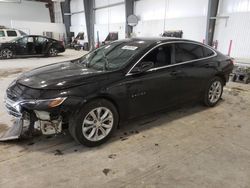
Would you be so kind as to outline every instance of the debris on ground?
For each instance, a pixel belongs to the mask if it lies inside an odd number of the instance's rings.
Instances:
[[[112,170],[110,169],[104,169],[103,172],[107,177],[108,173]]]
[[[63,152],[61,150],[57,149],[56,151],[55,149],[55,154],[53,155],[63,155]]]
[[[114,158],[118,155],[114,154],[110,154],[108,157],[108,158],[112,159],[116,159]]]
[[[128,137],[120,137],[121,141],[124,141],[128,139]]]

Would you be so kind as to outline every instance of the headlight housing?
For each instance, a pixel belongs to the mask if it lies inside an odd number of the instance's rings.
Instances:
[[[33,100],[25,101],[21,102],[21,104],[26,105],[32,107],[36,107],[49,108],[53,108],[61,105],[67,98],[68,97],[57,97],[59,98],[47,99],[37,100]]]
[[[58,106],[62,104],[66,99],[66,97],[58,97],[58,98],[43,100],[36,100],[36,105],[41,105],[45,106],[43,105],[50,107],[48,108],[53,108]]]

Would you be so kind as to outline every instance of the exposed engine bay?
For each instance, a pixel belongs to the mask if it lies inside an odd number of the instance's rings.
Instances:
[[[62,132],[62,117],[60,116],[50,116],[52,115],[48,112],[44,111],[39,111],[35,110],[31,111],[27,111],[23,110],[21,106],[22,102],[15,102],[11,100],[6,98],[5,101],[5,106],[7,110],[10,122],[13,125],[0,134],[0,141],[10,140],[17,139],[24,137],[30,137],[34,135],[35,134],[42,134],[47,135],[58,134]]]

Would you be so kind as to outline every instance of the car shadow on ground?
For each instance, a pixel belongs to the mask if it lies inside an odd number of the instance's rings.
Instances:
[[[199,103],[193,103],[191,104],[187,104],[181,107],[177,107],[174,109],[160,112],[145,116],[122,123],[108,142],[96,147],[90,148],[84,146],[80,144],[76,143],[67,131],[59,135],[51,136],[42,135],[33,137],[28,139],[24,139],[8,141],[0,143],[3,147],[2,149],[9,148],[13,146],[19,146],[20,148],[19,152],[44,152],[49,153],[55,155],[65,155],[70,154],[76,152],[85,152],[102,149],[115,142],[123,142],[127,140],[132,136],[136,134],[140,135],[144,138],[143,132],[150,129],[154,127],[167,126],[173,121],[189,116],[193,115],[202,111],[209,109],[209,108],[204,106]],[[219,105],[224,102],[223,99],[217,104]]]

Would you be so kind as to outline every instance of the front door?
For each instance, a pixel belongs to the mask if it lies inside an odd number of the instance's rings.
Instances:
[[[15,44],[16,48],[16,54],[19,55],[28,55],[28,49],[27,47],[28,37],[23,37],[21,38],[16,41],[16,46]]]
[[[140,61],[134,68],[138,67],[143,62],[149,61],[154,62],[154,67],[150,70],[143,73],[135,74],[128,74],[126,80],[126,84],[129,102],[129,117],[132,118],[141,115],[143,115],[167,108],[178,102],[178,96],[176,92],[178,92],[177,88],[175,85],[175,78],[173,75],[174,68],[170,66],[172,61],[172,51],[173,45],[163,45],[158,47],[153,50]]]

